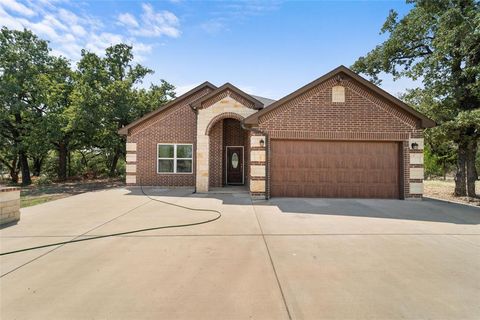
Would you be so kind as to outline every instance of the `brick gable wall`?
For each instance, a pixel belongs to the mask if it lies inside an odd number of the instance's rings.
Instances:
[[[290,102],[265,115],[259,119],[261,129],[266,129],[273,134],[272,138],[278,135],[279,139],[285,137],[285,132],[294,132],[323,133],[327,132],[334,133],[333,138],[338,138],[347,133],[370,133],[372,137],[379,133],[390,133],[398,135],[397,139],[402,139],[403,136],[398,134],[409,134],[417,125],[418,120],[395,107],[375,97],[362,88],[351,81],[346,80],[341,84],[345,86],[346,101],[342,103],[331,101],[332,92],[331,88],[338,83],[331,79]],[[345,139],[351,139],[347,134]]]
[[[195,165],[196,119],[196,115],[189,105],[191,103],[212,91],[207,88],[194,94],[190,97],[149,119],[132,128],[127,137],[127,143],[136,143],[136,161],[126,162],[130,164],[136,165],[136,173],[131,175],[136,175],[135,183],[128,183],[128,177],[129,173],[127,173],[127,184],[132,185],[184,186],[195,186]],[[157,174],[157,143],[188,143],[193,145],[193,173],[189,174]]]
[[[411,168],[424,168],[419,164],[410,164],[410,153],[422,153],[422,150],[410,150],[409,145],[409,138],[423,138],[419,120],[398,107],[378,96],[348,77],[339,84],[335,79],[326,81],[259,118],[259,129],[267,134],[269,143],[272,139],[300,139],[366,141],[398,141],[403,147],[402,163],[401,192],[404,197],[411,198],[421,197],[421,195],[410,193],[410,183],[422,183],[421,179],[414,180],[409,177]],[[332,88],[335,84],[345,86],[345,102],[332,102]],[[272,160],[267,155],[267,182],[270,177],[269,167]],[[269,196],[269,183],[266,187],[267,196]]]

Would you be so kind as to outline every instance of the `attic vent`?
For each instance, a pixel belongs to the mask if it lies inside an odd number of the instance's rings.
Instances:
[[[345,88],[342,86],[336,86],[332,87],[332,102],[345,102]]]

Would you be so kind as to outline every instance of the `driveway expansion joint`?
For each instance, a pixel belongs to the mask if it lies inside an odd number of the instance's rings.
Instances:
[[[279,288],[284,305],[289,319],[292,320],[292,316],[287,303],[285,295],[278,276],[277,271],[274,264],[273,259],[270,252],[264,233],[256,211],[255,206],[252,201],[252,208],[254,212],[256,220],[260,229],[262,238],[265,245],[274,274],[276,279],[277,284]]]
[[[105,222],[104,222],[97,226],[77,236],[70,240],[71,241],[79,238],[84,237],[90,232],[99,228],[119,218],[126,215],[139,208],[147,204],[153,200],[149,200],[119,215]],[[11,270],[5,273],[0,275],[0,279],[8,275],[29,264],[35,261],[62,247],[67,244],[62,244],[57,246],[56,246],[50,250],[30,260]]]

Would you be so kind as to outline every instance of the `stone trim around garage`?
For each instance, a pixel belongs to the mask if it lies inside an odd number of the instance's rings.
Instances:
[[[250,155],[250,192],[252,199],[265,199],[266,197],[267,182],[266,175],[266,151],[265,147],[266,141],[266,136],[262,135],[252,135],[250,138],[250,144],[251,148]],[[259,143],[262,139],[264,142],[263,146]]]
[[[0,225],[16,222],[20,220],[20,188],[16,187],[0,187]]]
[[[405,196],[405,199],[409,200],[413,200],[417,199],[419,200],[423,197],[424,189],[423,181],[424,179],[424,156],[423,152],[424,146],[424,139],[422,138],[415,137],[408,140],[408,146],[407,150],[408,154],[406,154],[408,162],[407,171],[405,174],[405,179],[407,180],[408,192]],[[417,145],[416,149],[412,149],[412,143]]]

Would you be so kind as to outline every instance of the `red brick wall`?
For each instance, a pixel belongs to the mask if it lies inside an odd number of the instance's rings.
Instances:
[[[226,146],[244,146],[244,183],[248,185],[248,178],[249,166],[247,165],[249,162],[249,136],[248,131],[244,130],[241,126],[240,121],[233,119],[224,119],[224,145],[223,152],[224,158],[223,163],[225,163]],[[223,170],[223,181],[225,181],[225,170]]]
[[[195,186],[195,161],[196,121],[196,115],[189,105],[191,103],[210,92],[209,88],[196,93],[168,109],[145,121],[130,130],[127,139],[127,143],[137,143],[137,160],[136,185],[180,186]],[[189,174],[157,174],[157,143],[188,143],[193,144],[193,173]]]
[[[409,179],[409,170],[410,166],[409,161],[408,138],[413,137],[422,138],[419,120],[347,77],[343,82],[339,84],[333,79],[325,82],[259,118],[259,129],[267,134],[269,139],[307,139],[330,140],[369,140],[398,141],[403,143],[403,180],[401,186],[405,197],[416,197],[409,194],[409,182],[417,182]],[[345,103],[332,102],[331,88],[336,85],[345,86]],[[267,180],[269,180],[269,168],[270,160],[267,144]],[[267,182],[267,195],[269,196],[269,187]],[[420,150],[412,152],[423,152]]]
[[[396,107],[386,103],[351,81],[344,81],[346,99],[344,103],[331,103],[331,87],[337,84],[333,79],[306,93],[290,102],[260,117],[260,129],[268,129],[271,135],[277,135],[283,138],[287,133],[300,132],[329,132],[333,134],[344,133],[368,133],[372,134],[385,133],[409,133],[416,127],[418,120]]]
[[[239,121],[234,119],[224,119],[224,136],[225,146],[244,146],[245,136],[244,138],[243,130]]]
[[[209,187],[222,187],[225,182],[225,166],[226,146],[244,146],[244,180],[247,185],[248,181],[248,176],[249,168],[248,164],[249,154],[249,132],[241,128],[240,121],[235,119],[227,118],[217,122],[209,131],[210,148],[209,149]]]

